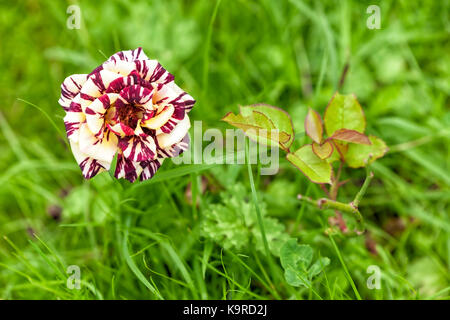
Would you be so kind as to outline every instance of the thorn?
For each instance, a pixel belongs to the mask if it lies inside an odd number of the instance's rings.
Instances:
[[[326,202],[326,199],[322,198],[318,200],[317,203],[319,208],[322,209],[323,204]]]

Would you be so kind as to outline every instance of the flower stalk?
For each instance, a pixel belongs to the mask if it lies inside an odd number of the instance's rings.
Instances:
[[[341,212],[348,213],[354,216],[356,220],[357,226],[356,234],[360,234],[364,232],[365,228],[363,224],[363,218],[360,212],[358,207],[361,200],[366,192],[369,185],[374,176],[373,172],[367,170],[367,174],[364,182],[361,188],[356,195],[353,201],[349,203],[345,203],[341,202],[331,199],[326,198],[322,198],[315,200],[309,197],[299,194],[298,194],[297,198],[302,201],[304,201],[317,208],[322,210],[331,209],[335,210],[337,215]],[[337,192],[339,183],[338,179],[340,170],[330,189],[330,195],[337,195]]]

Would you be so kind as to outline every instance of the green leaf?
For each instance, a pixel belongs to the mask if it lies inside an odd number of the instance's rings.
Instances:
[[[363,133],[366,126],[366,120],[362,109],[354,94],[342,95],[337,92],[330,101],[324,115],[324,121],[326,132],[329,137],[333,135],[338,129],[345,129],[354,130]]]
[[[256,105],[242,106],[240,108],[240,114],[236,115],[230,112],[222,120],[227,122],[232,125],[241,129],[250,137],[259,142],[267,145],[278,144],[280,148],[287,150],[293,142],[294,137],[294,133],[291,119],[288,113],[281,109],[273,106],[262,104],[254,104]],[[267,130],[266,134],[260,130]],[[279,131],[275,134],[277,129]]]
[[[337,145],[336,147],[337,141],[330,140],[330,141],[333,145],[333,151],[330,157],[326,159],[328,161],[326,162],[332,163],[336,161],[340,161],[340,154],[338,150],[338,149]]]
[[[286,233],[285,226],[276,219],[275,218],[263,217],[263,222],[265,233],[269,247],[270,252],[275,256],[279,256],[282,245],[291,237]],[[255,245],[257,250],[264,253],[264,244],[261,233],[259,228],[253,228],[252,233],[255,240]]]
[[[117,152],[114,156],[110,166],[110,169],[108,171],[110,176],[114,179],[115,179],[115,172],[118,158],[118,154]]]
[[[253,111],[245,117],[241,114],[236,115],[231,112],[226,115],[222,120],[228,122],[228,123],[245,131],[252,129],[262,129],[271,130],[275,128],[274,124],[263,114],[259,112]]]
[[[319,183],[331,183],[331,178],[332,168],[330,164],[325,160],[320,159],[313,151],[312,146],[309,144],[302,147],[293,153],[288,153],[287,156],[288,161],[289,161],[306,175],[312,182]]]
[[[296,239],[290,239],[282,246],[280,254],[281,263],[284,269],[291,267],[295,269],[299,268],[306,271],[312,261],[313,255],[313,249],[308,245],[299,245]]]
[[[253,206],[250,202],[245,202],[244,198],[247,192],[242,184],[237,184],[230,187],[229,191],[221,193],[221,202],[217,204],[211,204],[204,213],[204,221],[202,225],[202,232],[203,236],[211,239],[218,243],[225,249],[232,249],[241,250],[249,244],[251,234],[249,230],[256,222]]]
[[[321,159],[323,160],[329,158],[332,154],[334,150],[334,148],[332,142],[327,140],[328,141],[324,141],[322,144],[318,144],[314,142],[313,141],[312,148],[313,152]]]
[[[270,119],[270,120],[280,132],[280,133],[284,133],[288,136],[288,140],[287,140],[282,143],[288,148],[292,143],[294,139],[294,133],[292,121],[290,116],[287,112],[280,108],[273,106],[265,104],[255,104],[247,106],[242,106],[240,109],[242,114],[245,115],[249,112],[253,110],[259,112],[263,114]]]
[[[329,265],[330,261],[330,259],[326,257],[321,257],[313,264],[309,270],[309,275],[311,278],[314,277],[324,270],[327,265]]]
[[[213,240],[225,249],[231,249],[239,251],[243,251],[249,247],[250,243],[254,243],[256,249],[262,252],[265,250],[263,241],[256,217],[256,213],[254,205],[248,201],[248,195],[245,188],[242,184],[238,183],[230,186],[228,190],[221,193],[221,202],[217,204],[210,204],[203,214],[204,219],[202,223],[201,232],[204,237]],[[289,238],[284,225],[274,218],[266,217],[267,212],[265,202],[259,204],[261,211],[266,237],[268,241],[270,252],[276,256],[280,255],[280,248]]]
[[[310,108],[309,107],[308,113],[305,119],[305,125],[304,123],[306,133],[312,140],[318,144],[322,143],[323,133],[323,127],[321,118],[319,114],[314,110]]]
[[[371,145],[353,144],[349,144],[348,149],[345,155],[345,160],[348,165],[353,168],[363,167],[381,157],[387,152],[388,148],[384,141],[376,136],[370,135],[369,140],[371,141]]]
[[[330,138],[335,140],[353,143],[370,145],[371,143],[368,137],[365,135],[355,130],[344,129],[340,129],[336,131],[335,131],[333,135]]]
[[[315,261],[315,262],[310,268],[314,253],[313,249],[308,245],[298,245],[296,239],[290,239],[281,247],[280,254],[281,265],[285,271],[285,278],[288,284],[292,286],[302,286],[300,285],[310,287],[312,278],[318,275],[330,262],[329,258],[323,257]]]
[[[311,263],[313,255],[313,249],[308,245],[298,245],[296,239],[290,239],[283,245],[280,251],[280,258],[282,266],[285,271],[285,278],[288,283],[293,286],[301,286],[299,285],[309,286],[310,284],[308,277],[308,268]]]

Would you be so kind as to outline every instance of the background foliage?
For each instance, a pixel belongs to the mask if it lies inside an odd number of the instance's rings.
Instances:
[[[449,1],[307,1],[234,0],[208,1],[89,1],[20,0],[0,3],[1,56],[0,60],[0,299],[113,299],[256,299],[385,299],[448,298],[450,294],[449,145],[450,40]],[[259,176],[254,168],[256,193],[252,194],[246,166],[188,167],[182,170],[167,161],[152,182],[135,187],[114,182],[106,172],[90,181],[84,181],[74,159],[64,143],[63,111],[57,103],[60,83],[68,74],[89,72],[116,51],[140,47],[174,74],[178,84],[198,100],[190,118],[204,121],[203,127],[228,127],[220,120],[228,111],[238,112],[238,105],[265,102],[285,109],[292,115],[297,139],[303,141],[303,123],[309,105],[322,114],[336,88],[346,63],[350,64],[342,93],[356,93],[369,123],[366,132],[382,138],[391,147],[386,156],[372,165],[375,177],[360,207],[369,227],[369,237],[325,236],[328,214],[296,201],[297,192],[318,198],[322,191],[283,159],[277,176]],[[256,225],[227,221],[221,213],[236,216],[256,214],[250,200],[256,194],[269,225],[268,237],[293,238],[314,249],[314,260],[328,256],[330,264],[306,286],[292,287],[284,276],[284,269],[277,255],[265,256]],[[362,169],[343,177],[352,181],[341,189],[340,200],[350,201],[365,177]],[[78,4],[83,12],[81,30],[66,29],[67,5]],[[73,264],[81,267],[82,290],[69,290],[66,286],[66,267]],[[382,29],[370,31],[366,26],[368,4],[378,4],[381,8]],[[382,273],[382,290],[368,290],[366,268],[371,265],[379,266]],[[227,234],[227,222],[243,229],[241,234]],[[46,116],[57,123],[57,131]]]

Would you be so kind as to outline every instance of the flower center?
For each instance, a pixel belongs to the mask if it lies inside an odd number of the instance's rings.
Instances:
[[[135,129],[139,120],[142,119],[144,112],[141,107],[133,105],[134,104],[125,104],[120,106],[117,110],[118,121],[124,124],[133,129]]]

